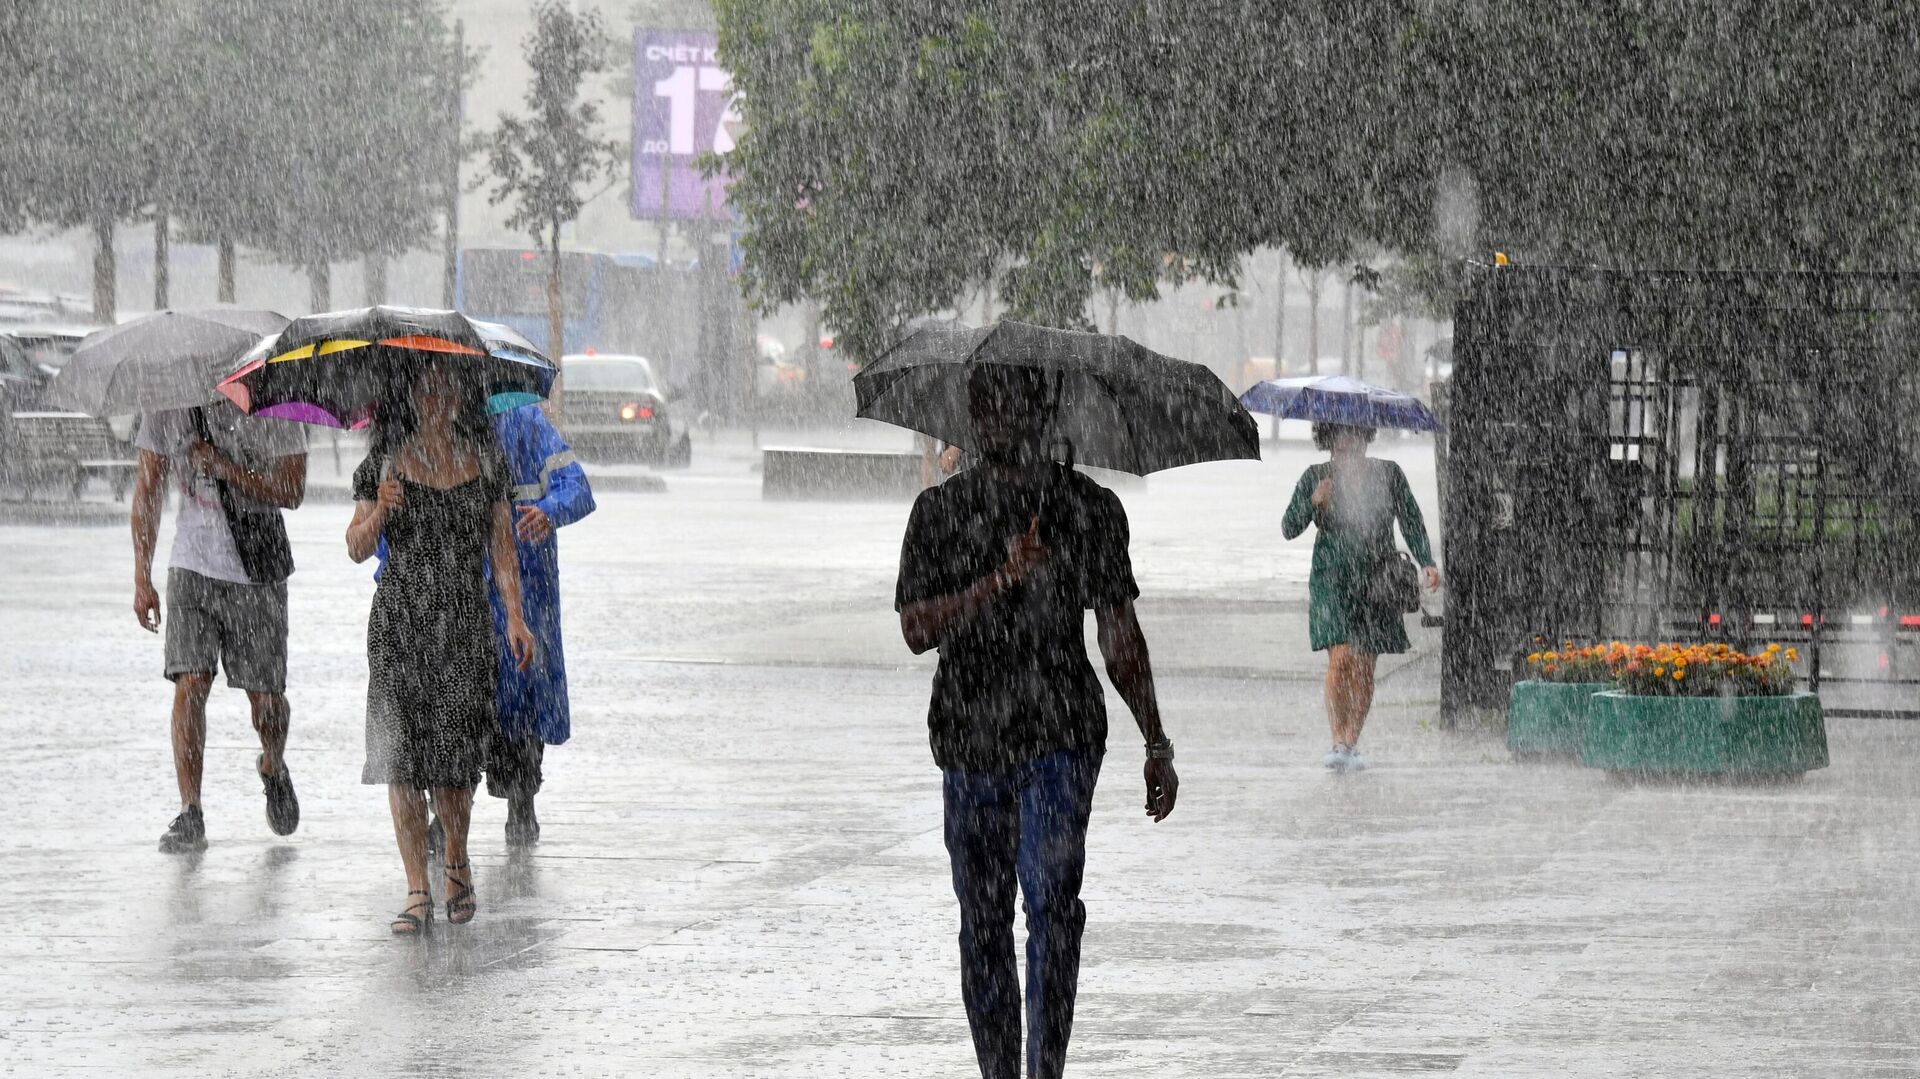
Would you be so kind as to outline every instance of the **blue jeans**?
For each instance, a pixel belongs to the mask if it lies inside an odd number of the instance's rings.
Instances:
[[[1103,751],[1098,747],[1057,752],[1001,772],[943,771],[944,830],[959,907],[962,992],[983,1079],[1020,1079],[1021,1037],[1020,989],[1012,927],[1015,879],[1024,895],[1027,920],[1027,1074],[1035,1079],[1061,1076],[1072,1021],[1085,912],[1079,893],[1084,872],[1086,831]]]

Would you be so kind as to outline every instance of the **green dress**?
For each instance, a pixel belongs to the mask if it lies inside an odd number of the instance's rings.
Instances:
[[[1396,463],[1368,458],[1361,482],[1342,486],[1337,480],[1328,508],[1316,511],[1311,498],[1318,483],[1332,473],[1332,462],[1313,465],[1300,477],[1282,523],[1285,538],[1294,539],[1311,523],[1317,526],[1310,578],[1309,626],[1312,649],[1319,651],[1344,642],[1358,652],[1377,655],[1406,652],[1410,647],[1401,612],[1372,605],[1365,600],[1365,582],[1378,557],[1395,551],[1393,526],[1396,519],[1412,555],[1422,567],[1434,566],[1424,522],[1405,475]]]

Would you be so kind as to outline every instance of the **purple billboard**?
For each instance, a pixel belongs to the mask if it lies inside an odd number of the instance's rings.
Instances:
[[[718,64],[716,36],[712,32],[641,30],[635,32],[635,83],[633,107],[633,217],[645,219],[727,219],[725,200],[728,183],[726,177],[705,178],[696,165],[702,154],[730,152],[741,119],[735,107],[730,74]]]

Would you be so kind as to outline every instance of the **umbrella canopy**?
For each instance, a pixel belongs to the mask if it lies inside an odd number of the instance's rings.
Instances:
[[[286,317],[270,311],[216,308],[185,311],[162,310],[89,335],[48,384],[44,398],[51,405],[97,416],[121,415],[200,406],[215,398],[217,384],[263,336],[278,333],[287,323]]]
[[[377,404],[407,382],[409,369],[428,359],[444,359],[480,382],[494,411],[534,402],[548,394],[556,368],[525,338],[503,325],[470,319],[456,311],[377,306],[296,318],[274,337],[260,342],[218,389],[247,413],[319,425],[354,428],[370,423]]]
[[[1359,427],[1431,431],[1439,431],[1439,423],[1430,410],[1415,396],[1372,385],[1341,375],[1328,375],[1268,380],[1256,384],[1240,396],[1240,403],[1250,410],[1286,418]]]
[[[1054,437],[1068,439],[1079,462],[1140,475],[1203,461],[1259,458],[1258,427],[1224,384],[1207,368],[1158,354],[1125,337],[1047,328],[1004,319],[990,327],[972,328],[956,323],[927,323],[854,376],[859,416],[881,420],[972,449],[975,435],[969,409],[968,385],[972,369],[980,363],[1024,367],[1048,372],[1059,404],[1052,422]]]

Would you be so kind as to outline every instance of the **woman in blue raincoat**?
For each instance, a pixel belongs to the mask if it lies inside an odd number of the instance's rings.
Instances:
[[[537,643],[534,661],[522,672],[509,659],[498,663],[496,699],[499,722],[486,766],[488,794],[508,800],[507,843],[518,846],[537,842],[540,831],[533,800],[541,786],[544,747],[564,743],[570,735],[570,712],[562,644],[557,545],[553,532],[594,512],[595,504],[583,468],[539,405],[529,405],[497,414],[492,421],[509,464],[524,618]],[[496,646],[505,656],[504,611],[496,600],[493,609]],[[429,830],[429,847],[436,850],[440,832],[437,818]],[[378,553],[384,566],[384,545]]]
[[[537,843],[540,831],[533,800],[541,785],[544,747],[564,743],[570,735],[569,705],[562,642],[556,530],[588,515],[596,508],[585,473],[540,406],[530,405],[500,413],[493,421],[514,477],[512,495],[524,617],[537,642],[536,657],[524,672],[504,660],[498,666],[499,731],[487,767],[488,794],[509,800],[506,840],[511,846]],[[496,642],[504,642],[504,612],[496,599],[494,613]]]

